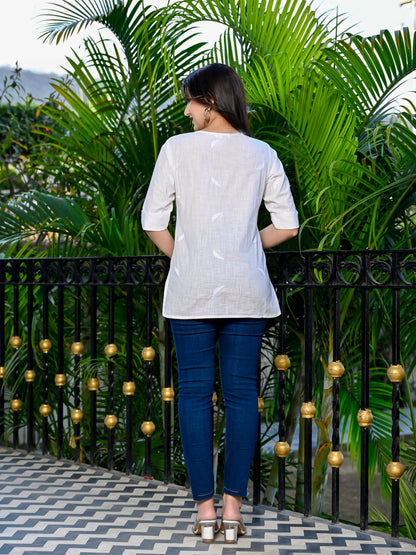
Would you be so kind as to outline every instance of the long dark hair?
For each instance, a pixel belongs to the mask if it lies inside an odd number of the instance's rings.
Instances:
[[[248,123],[247,112],[247,107],[244,87],[240,78],[232,68],[226,65],[218,63],[212,63],[193,72],[184,80],[182,88],[185,99],[190,100],[196,100],[202,104],[212,108],[220,114],[237,130],[247,135],[251,135]]]

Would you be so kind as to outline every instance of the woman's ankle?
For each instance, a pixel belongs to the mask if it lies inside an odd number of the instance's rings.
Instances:
[[[242,498],[234,496],[224,493],[223,498],[223,503],[222,518],[226,520],[237,520],[241,519],[241,514],[240,509],[241,511]]]
[[[214,504],[214,500],[215,499],[211,498],[206,500],[197,501],[196,504],[198,512],[198,520],[207,520],[216,519],[216,512]]]

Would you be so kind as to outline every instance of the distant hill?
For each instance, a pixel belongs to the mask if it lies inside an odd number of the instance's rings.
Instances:
[[[21,69],[21,77],[20,81],[24,88],[26,94],[31,94],[35,102],[41,102],[49,96],[54,91],[50,83],[54,79],[60,78],[62,76],[51,73],[40,73],[29,70]],[[3,90],[4,86],[4,80],[6,77],[8,80],[14,71],[14,68],[7,66],[0,66],[0,90]],[[18,95],[13,93],[13,102],[18,101]]]

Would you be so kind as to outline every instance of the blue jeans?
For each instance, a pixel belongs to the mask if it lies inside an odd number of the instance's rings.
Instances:
[[[225,460],[224,475],[224,493],[239,497],[246,497],[249,472],[257,439],[259,413],[258,408],[257,373],[262,338],[267,319],[236,319],[170,320],[175,346],[179,372],[179,421],[185,461],[190,480],[194,500],[210,499],[214,494],[213,456],[212,401],[215,376],[216,346],[218,341],[220,373],[226,414]]]

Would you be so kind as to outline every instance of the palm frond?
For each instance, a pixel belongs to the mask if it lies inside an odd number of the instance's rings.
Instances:
[[[77,236],[83,233],[88,235],[88,228],[90,221],[83,211],[72,198],[61,198],[54,195],[38,192],[24,194],[14,201],[7,204],[1,204],[2,216],[0,226],[0,244],[15,242],[40,234],[51,233],[65,234],[73,236]]]
[[[348,40],[337,41],[336,48],[327,48],[325,52],[326,58],[320,58],[316,63],[338,90],[342,91],[346,101],[350,107],[359,117],[360,123],[358,134],[367,127],[371,127],[390,116],[394,109],[394,103],[390,100],[397,89],[416,68],[416,52],[414,35],[406,28],[393,34],[386,30],[375,36],[368,38],[350,35]],[[353,82],[353,87],[349,86]]]
[[[63,5],[57,2],[51,2],[40,15],[43,20],[47,21],[40,36],[45,41],[56,42],[56,44],[67,39],[73,34],[80,31],[94,23],[101,23],[106,15],[118,7],[124,7],[124,0],[80,0],[76,2],[69,0]]]

